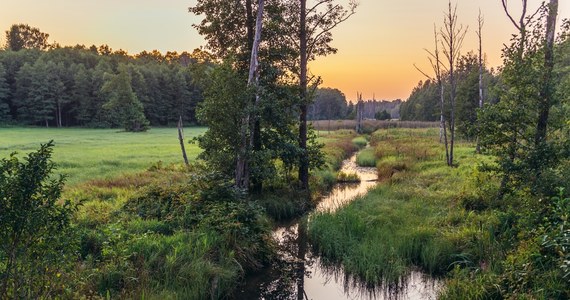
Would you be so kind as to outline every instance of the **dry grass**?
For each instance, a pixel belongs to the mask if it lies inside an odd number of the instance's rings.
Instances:
[[[439,127],[439,122],[430,122],[408,121],[396,121],[374,120],[364,120],[363,123],[363,127],[365,132],[371,132],[375,131],[379,129],[398,128],[435,128]],[[329,120],[320,120],[318,121],[310,121],[311,125],[317,130],[322,131],[332,131],[342,129],[350,129],[354,130],[356,127],[356,120],[331,120],[329,123]]]

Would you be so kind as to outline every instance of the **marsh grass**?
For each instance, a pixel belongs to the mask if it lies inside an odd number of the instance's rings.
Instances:
[[[30,128],[12,127],[10,128],[0,128],[0,157],[5,157],[14,151],[23,154],[33,149],[37,149],[40,143],[45,143],[53,139],[55,144],[53,158],[58,165],[57,173],[67,175],[66,185],[67,187],[93,179],[110,179],[125,174],[134,174],[145,170],[153,164],[160,161],[165,165],[176,163],[183,163],[176,128],[153,128],[147,132],[139,133],[132,133],[122,132],[115,129],[52,128]],[[204,133],[206,128],[185,128],[185,135],[186,141],[190,141],[193,137]],[[189,158],[194,159],[201,151],[196,144],[186,144],[186,150]]]
[[[368,143],[367,139],[366,138],[362,136],[358,136],[352,140],[353,144],[359,149],[361,149],[365,148]]]
[[[357,155],[356,160],[357,165],[363,167],[375,167],[376,165],[376,160],[375,151],[373,148],[369,148],[363,150]]]
[[[456,266],[478,268],[482,265],[495,267],[494,261],[499,249],[495,237],[501,230],[500,221],[494,214],[470,212],[461,205],[460,195],[471,188],[469,177],[473,176],[475,164],[487,158],[474,155],[470,145],[459,143],[457,152],[463,154],[457,168],[448,168],[441,156],[442,147],[438,143],[437,130],[427,129],[392,129],[376,131],[371,137],[371,143],[375,146],[373,154],[378,158],[377,166],[380,177],[385,180],[367,194],[334,213],[319,212],[312,217],[309,224],[309,235],[316,251],[328,259],[340,262],[350,274],[364,279],[369,283],[393,284],[410,273],[415,266],[434,276],[446,274]]]
[[[337,178],[337,182],[348,183],[357,183],[361,181],[360,177],[355,173],[346,173],[341,171],[341,172],[338,173]]]

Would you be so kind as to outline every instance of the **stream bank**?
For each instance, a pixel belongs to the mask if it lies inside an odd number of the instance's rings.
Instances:
[[[418,271],[414,271],[399,280],[397,284],[379,285],[370,285],[356,277],[348,275],[340,264],[328,261],[315,252],[307,237],[307,219],[316,213],[334,212],[339,208],[346,205],[356,198],[365,195],[369,189],[377,185],[378,178],[376,168],[363,168],[356,165],[357,153],[344,161],[340,171],[348,174],[356,173],[362,181],[358,183],[337,183],[330,192],[319,203],[314,211],[306,217],[295,220],[285,224],[279,224],[274,228],[273,237],[278,245],[279,262],[257,273],[246,278],[246,285],[236,293],[235,299],[390,299],[435,299],[438,285],[437,281]]]

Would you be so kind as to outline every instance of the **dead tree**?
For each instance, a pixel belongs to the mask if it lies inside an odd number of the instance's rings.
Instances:
[[[453,166],[454,154],[455,132],[455,112],[456,90],[457,86],[455,70],[455,66],[460,55],[460,51],[468,28],[458,25],[457,18],[457,6],[453,7],[449,0],[448,11],[444,17],[444,27],[440,30],[442,50],[448,64],[448,74],[450,89],[449,97],[450,95],[450,122],[449,120],[450,137],[449,154],[447,162],[448,166]]]
[[[446,157],[446,162],[449,162],[449,147],[447,131],[446,127],[445,110],[445,96],[443,76],[443,72],[446,71],[444,66],[443,66],[440,58],[439,45],[440,42],[435,24],[434,25],[434,42],[435,48],[433,52],[426,49],[424,49],[428,54],[428,59],[435,74],[435,78],[432,77],[424,72],[419,68],[415,64],[416,69],[430,80],[437,82],[440,93],[440,143],[443,142],[445,147]]]
[[[356,107],[356,132],[360,135],[363,131],[362,123],[363,119],[364,107],[364,103],[362,99],[362,93],[358,94],[357,92],[357,102],[358,100]]]
[[[253,134],[251,134],[251,139],[249,142],[247,136],[248,128],[250,128],[251,113],[251,109],[246,109],[245,114],[241,121],[240,144],[237,160],[235,179],[235,184],[238,188],[245,189],[249,188],[249,150],[251,149],[250,144],[253,144]],[[262,24],[264,5],[264,0],[259,0],[256,23],[255,35],[252,48],[247,86],[256,90],[256,98],[254,106],[258,103],[259,99],[258,91],[258,52],[261,39]]]
[[[478,81],[479,79],[479,109],[482,110],[484,105],[483,86],[483,74],[482,39],[482,30],[484,23],[484,19],[479,9],[478,24],[478,28],[477,32],[479,47],[479,76]],[[477,119],[477,126],[476,149],[476,153],[481,153],[480,140],[479,141],[481,126],[479,119]]]
[[[181,148],[183,158],[186,166],[189,166],[189,162],[187,156],[185,148],[183,132],[183,127],[182,118],[180,115],[179,119],[177,129],[178,127],[178,136]]]

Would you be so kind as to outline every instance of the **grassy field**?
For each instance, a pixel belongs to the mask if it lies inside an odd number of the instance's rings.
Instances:
[[[155,128],[143,133],[131,133],[119,131],[115,129],[93,129],[71,128],[58,129],[34,128],[0,128],[0,157],[6,157],[14,151],[24,154],[38,149],[40,143],[46,143],[50,140],[54,140],[55,145],[53,157],[58,166],[57,172],[68,176],[67,181],[68,185],[72,185],[92,179],[115,177],[124,173],[133,173],[140,172],[161,160],[163,164],[178,163],[183,162],[176,128]],[[197,145],[186,143],[186,149],[189,159],[193,159],[201,152]],[[206,128],[186,128],[185,133],[186,141],[204,132]]]
[[[314,215],[309,224],[309,233],[318,250],[327,258],[341,262],[348,272],[369,282],[392,284],[410,272],[413,266],[421,267],[425,272],[436,275],[445,273],[456,264],[470,264],[476,267],[482,261],[488,258],[488,254],[494,243],[492,231],[479,225],[497,226],[498,220],[486,213],[474,214],[465,209],[460,200],[464,192],[474,189],[469,178],[476,172],[475,165],[487,157],[475,155],[472,145],[461,143],[456,148],[458,168],[450,168],[445,165],[442,148],[438,141],[438,129],[390,129],[376,132],[370,137],[374,152],[366,154],[378,161],[377,168],[382,182],[368,194],[335,213],[324,212]]]

